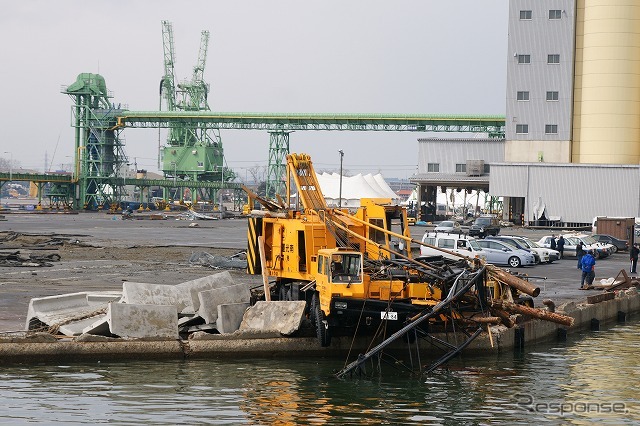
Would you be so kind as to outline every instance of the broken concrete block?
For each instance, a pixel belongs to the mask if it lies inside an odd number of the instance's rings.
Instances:
[[[231,286],[235,284],[229,271],[225,271],[220,273],[214,274],[193,280],[184,282],[176,285],[178,289],[186,292],[190,295],[191,305],[181,311],[184,313],[193,313],[198,312],[200,305],[198,294],[203,291]]]
[[[177,322],[178,320],[177,309],[175,305],[137,305],[118,303],[109,303],[105,320],[96,322],[83,331],[88,334],[114,335],[124,338],[155,338],[178,339],[178,329]]]
[[[122,302],[126,304],[137,305],[172,305],[177,307],[177,311],[180,312],[184,309],[192,305],[189,293],[182,291],[174,285],[165,285],[141,283],[129,282],[123,282],[123,293]]]
[[[306,301],[259,301],[247,311],[240,326],[240,331],[253,330],[270,330],[277,331],[284,335],[289,335],[298,330],[305,314]]]
[[[222,304],[217,306],[218,313],[218,317],[216,321],[216,327],[219,333],[224,334],[233,333],[239,329],[246,311],[250,306],[249,302],[244,302],[240,303]]]
[[[31,330],[42,326],[42,324],[49,326],[60,324],[68,324],[73,321],[87,318],[93,314],[98,315],[100,311],[106,309],[107,303],[98,303],[94,300],[89,304],[87,292],[74,293],[31,299],[28,309],[26,321],[26,330]]]
[[[239,284],[220,288],[203,291],[198,294],[200,305],[198,312],[198,315],[204,319],[206,323],[216,323],[218,316],[218,311],[217,306],[223,304],[249,302],[250,300],[250,290],[247,284]]]

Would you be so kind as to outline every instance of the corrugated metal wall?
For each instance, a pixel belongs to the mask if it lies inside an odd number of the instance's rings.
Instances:
[[[573,73],[575,26],[575,0],[510,0],[507,69],[506,110],[506,140],[567,141],[571,140],[571,119],[573,96]],[[546,91],[559,91],[559,101],[546,101]],[[529,134],[515,134],[516,124],[528,124]],[[545,134],[545,124],[558,124],[558,134]],[[560,64],[547,64],[548,54],[560,54]],[[530,101],[517,101],[517,91],[529,91]],[[530,10],[532,14],[531,20],[520,20],[520,10]],[[530,55],[531,64],[518,64],[518,55]],[[562,10],[560,19],[549,19],[549,10]]]
[[[465,164],[467,160],[484,160],[485,164],[503,162],[504,160],[504,140],[500,139],[419,139],[418,160],[418,173],[427,173],[427,163],[436,163],[440,165],[439,173],[456,173],[456,164]]]
[[[640,217],[640,166],[616,166],[600,165],[532,163],[528,164],[493,164],[490,178],[490,192],[493,196],[516,197],[525,197],[525,221],[534,221],[533,208],[540,199],[546,206],[546,216],[560,217],[563,223],[589,223],[597,216]]]

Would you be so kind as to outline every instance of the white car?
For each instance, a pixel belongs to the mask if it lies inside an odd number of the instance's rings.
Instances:
[[[446,220],[441,222],[434,228],[434,232],[445,233],[462,233],[461,228],[459,223],[455,221]]]
[[[526,237],[517,237],[522,240],[524,245],[528,246],[531,250],[536,252],[540,255],[541,263],[551,263],[556,260],[560,259],[560,255],[558,251],[548,248],[543,247]]]
[[[531,266],[535,265],[535,257],[531,252],[516,248],[516,247],[506,242],[495,240],[483,239],[485,240],[479,240],[478,243],[485,253],[487,262],[490,263],[500,265],[507,265],[514,268],[522,266]]]
[[[578,238],[573,234],[562,234],[565,241],[563,253],[565,257],[575,257],[577,245],[579,241],[583,241],[583,250],[586,252],[590,250],[593,250],[597,258],[602,258],[606,257],[610,254],[610,250],[603,246],[591,245],[588,239]],[[546,248],[550,248],[550,244],[552,236],[543,236],[538,242],[538,244]]]
[[[438,248],[446,250],[450,252],[457,253],[472,258],[478,258],[486,261],[486,255],[475,239],[465,235],[455,234],[447,234],[431,232],[426,232],[422,238],[422,242],[430,246],[420,246],[420,252],[421,256],[442,256],[449,259],[460,260],[461,257],[450,254],[438,249]]]

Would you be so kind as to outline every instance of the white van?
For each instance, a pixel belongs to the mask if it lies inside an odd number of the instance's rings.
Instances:
[[[458,234],[439,233],[431,232],[426,232],[422,238],[422,242],[429,245],[440,248],[472,258],[478,258],[486,260],[486,255],[475,239],[466,235]],[[436,249],[431,247],[424,246],[420,246],[420,252],[422,256],[440,256],[460,261],[460,257]]]

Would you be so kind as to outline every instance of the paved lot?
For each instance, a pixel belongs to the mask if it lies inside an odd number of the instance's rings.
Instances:
[[[211,221],[197,221],[198,227],[190,227],[191,221],[171,219],[165,220],[120,220],[119,216],[100,213],[59,214],[7,214],[4,221],[0,221],[0,231],[10,231],[38,235],[61,235],[80,244],[75,248],[72,243],[59,251],[63,259],[49,268],[30,268],[0,267],[0,330],[22,329],[30,298],[88,290],[121,290],[123,281],[154,282],[164,284],[173,284],[215,273],[212,269],[190,266],[187,260],[193,251],[206,251],[211,253],[230,254],[246,249],[246,219],[231,219]],[[567,258],[550,264],[516,269],[520,273],[528,274],[542,290],[536,302],[540,306],[544,298],[549,298],[559,304],[572,300],[581,300],[594,291],[578,290],[581,275],[575,258]],[[616,276],[622,269],[629,268],[628,252],[619,252],[606,259],[596,261],[596,281]],[[550,231],[513,228],[501,230],[501,235],[526,235],[537,241],[542,235],[548,235]],[[235,280],[260,283],[259,277],[249,276],[242,271],[234,271]],[[414,226],[411,231],[415,239],[420,239],[426,228]]]

